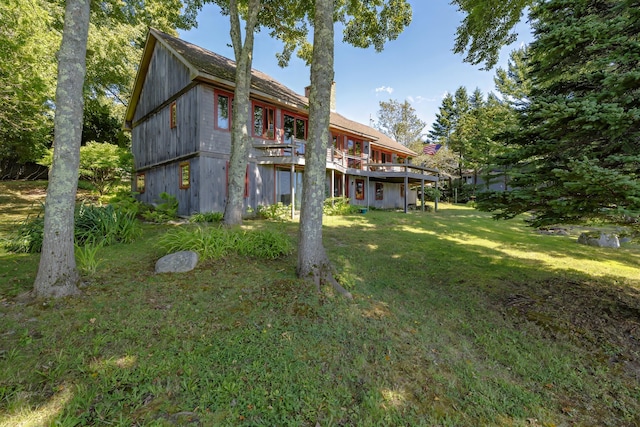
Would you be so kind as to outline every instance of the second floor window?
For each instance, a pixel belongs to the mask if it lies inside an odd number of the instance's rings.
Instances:
[[[300,140],[306,140],[307,132],[307,119],[301,117],[288,114],[284,112],[283,119],[284,141],[286,143],[291,143],[293,138]]]
[[[177,127],[177,105],[176,101],[175,101],[171,103],[170,108],[170,128],[172,129]]]
[[[275,139],[275,111],[273,108],[261,105],[255,104],[253,108],[254,135],[268,139]]]
[[[230,130],[231,120],[231,115],[232,97],[230,94],[222,93],[215,93],[215,128],[225,130]]]

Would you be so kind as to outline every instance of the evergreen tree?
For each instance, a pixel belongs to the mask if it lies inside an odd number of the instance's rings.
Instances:
[[[428,136],[432,142],[448,146],[451,133],[452,133],[455,123],[455,111],[453,95],[447,92],[443,99],[442,104],[439,109],[439,111],[436,115],[436,120],[432,125],[432,130],[429,131]]]
[[[482,209],[495,211],[498,218],[511,218],[523,212],[535,211],[533,225],[573,222],[593,218],[619,222],[631,219],[637,221],[640,214],[640,103],[640,3],[636,0],[552,0],[538,3],[531,13],[536,39],[530,47],[530,72],[532,88],[528,105],[523,109],[520,121],[523,131],[509,144],[512,151],[504,162],[518,167],[511,184],[516,188],[511,193],[494,194],[481,204]]]
[[[506,71],[504,68],[497,68],[494,80],[497,89],[504,101],[516,109],[524,108],[528,103],[528,98],[531,91],[531,80],[528,75],[528,48],[526,47],[511,52]]]

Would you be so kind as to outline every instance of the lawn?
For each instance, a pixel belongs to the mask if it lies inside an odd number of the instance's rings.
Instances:
[[[97,272],[84,278],[81,297],[50,301],[33,301],[28,295],[37,271],[38,255],[0,253],[0,426],[24,425],[211,426],[632,426],[640,423],[640,244],[628,243],[618,250],[588,247],[576,244],[578,228],[568,228],[569,236],[539,234],[519,220],[498,222],[468,207],[440,204],[439,212],[371,212],[350,216],[325,218],[324,242],[341,281],[355,297],[348,301],[325,288],[321,294],[295,277],[296,254],[273,261],[234,256],[203,262],[190,273],[155,275],[154,262],[164,254],[155,242],[173,225],[144,225],[143,237],[131,244],[99,248]],[[33,211],[44,186],[0,182],[0,238],[8,236],[17,221]],[[296,222],[245,221],[245,227],[279,231],[296,239]]]

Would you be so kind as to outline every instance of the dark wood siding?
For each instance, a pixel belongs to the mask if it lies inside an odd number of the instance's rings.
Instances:
[[[133,119],[134,123],[167,101],[174,95],[191,83],[190,70],[171,53],[158,42],[155,47],[144,82],[143,86]]]
[[[200,159],[196,157],[188,160],[190,171],[190,183],[189,188],[183,189],[180,188],[180,162],[173,162],[152,168],[145,171],[145,193],[138,195],[138,200],[144,203],[156,205],[164,202],[159,196],[164,192],[176,197],[179,203],[178,214],[182,216],[188,216],[197,211],[199,205],[200,191]]]
[[[199,108],[198,104],[197,85],[176,99],[177,126],[171,129],[170,125],[171,105],[166,106],[137,125],[132,131],[132,151],[134,156],[136,169],[147,167],[196,153],[199,135],[197,120]]]
[[[229,156],[231,152],[231,134],[229,131],[217,130],[214,127],[214,88],[209,86],[200,85],[198,94],[200,102],[200,106],[198,124],[200,131],[200,150],[204,152],[219,154]]]
[[[200,212],[224,212],[227,192],[226,188],[227,182],[226,168],[227,160],[223,158],[219,158],[204,156],[200,157],[201,164],[200,173],[200,189],[199,208]]]
[[[273,204],[275,199],[275,170],[274,166],[266,165],[256,165],[256,187],[254,187],[257,193],[255,203],[255,207],[260,206],[267,206]]]

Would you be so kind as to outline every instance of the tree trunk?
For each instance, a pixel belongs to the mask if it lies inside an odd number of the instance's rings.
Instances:
[[[254,39],[254,33],[257,22],[258,13],[261,7],[261,0],[251,0],[249,4],[249,14],[246,21],[245,36],[245,42],[242,44],[239,15],[236,0],[231,0],[230,5],[231,36],[236,61],[235,88],[232,113],[231,155],[228,172],[228,198],[225,206],[224,221],[225,225],[238,225],[242,223],[244,207],[244,196],[246,167],[250,149],[251,139],[250,131],[248,127],[250,112],[250,94],[252,59]]]
[[[79,279],[74,256],[74,212],[79,170],[79,155],[83,118],[83,86],[86,70],[86,52],[89,22],[90,0],[67,0],[66,4],[64,28],[58,63],[58,76],[56,94],[56,110],[54,122],[54,151],[45,205],[44,230],[42,252],[38,271],[34,286],[34,295],[39,298],[68,296],[78,293],[77,283]]]
[[[321,284],[330,284],[343,295],[351,298],[351,294],[342,288],[333,277],[333,270],[323,246],[322,237],[322,222],[326,167],[326,151],[329,138],[330,110],[330,96],[334,73],[333,65],[334,57],[333,0],[316,0],[313,51],[311,70],[311,84],[309,114],[309,136],[305,153],[305,164],[299,233],[297,273],[299,277],[311,279],[319,289]]]

